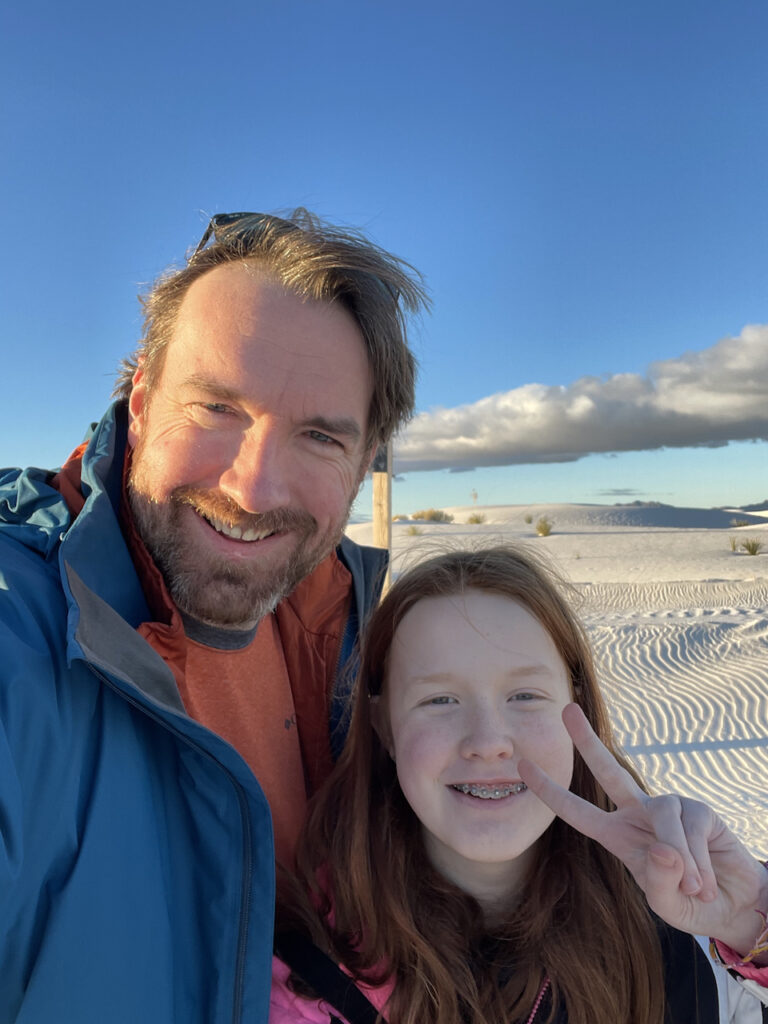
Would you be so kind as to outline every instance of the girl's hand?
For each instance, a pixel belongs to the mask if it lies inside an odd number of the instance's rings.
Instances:
[[[522,758],[517,771],[530,790],[569,825],[598,842],[623,862],[644,892],[651,909],[668,924],[684,932],[714,936],[743,956],[751,950],[765,923],[755,909],[768,912],[768,872],[733,835],[719,816],[703,803],[671,794],[653,797],[643,792],[596,736],[578,705],[568,704],[563,712],[563,721],[580,755],[617,809],[607,813],[558,785],[533,763]],[[768,958],[755,958],[755,964],[768,963]]]

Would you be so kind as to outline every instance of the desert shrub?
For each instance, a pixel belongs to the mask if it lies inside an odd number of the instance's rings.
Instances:
[[[542,516],[537,522],[535,527],[536,533],[540,536],[550,536],[554,524],[546,516]]]
[[[739,542],[738,538],[731,536],[729,538],[730,550],[733,552],[737,551]]]
[[[415,525],[409,525],[406,531],[407,535],[414,536],[423,534],[423,529]]]
[[[731,520],[730,525],[734,527],[744,527],[750,525],[750,521],[743,519],[737,519],[735,518]]]
[[[486,518],[484,514],[480,513],[473,513],[468,517],[467,522],[469,524],[481,524],[485,522]]]
[[[524,518],[524,522],[527,524],[531,524],[533,521],[533,517],[531,514],[527,514]]]
[[[741,546],[743,550],[745,550],[748,555],[756,555],[763,549],[763,542],[756,538],[752,538],[747,540],[742,541]]]
[[[413,513],[412,518],[415,520],[420,520],[432,522],[447,523],[453,522],[453,516],[439,509],[430,508]]]
[[[409,516],[404,514],[397,514],[392,517],[392,522],[407,521],[409,520]]]

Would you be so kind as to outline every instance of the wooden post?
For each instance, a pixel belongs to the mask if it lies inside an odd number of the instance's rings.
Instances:
[[[391,531],[392,509],[391,492],[392,470],[392,446],[391,442],[386,446],[380,446],[377,452],[372,465],[373,491],[373,544],[377,547],[385,548],[388,552],[391,561],[392,554],[391,547]],[[384,582],[383,593],[389,588],[391,576],[391,570],[389,566]]]

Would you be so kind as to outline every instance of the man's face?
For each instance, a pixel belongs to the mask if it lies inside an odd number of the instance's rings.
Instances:
[[[338,543],[367,464],[366,429],[373,382],[362,336],[352,316],[341,307],[297,298],[252,264],[236,263],[216,268],[194,282],[182,302],[159,379],[149,393],[142,369],[137,372],[130,400],[129,442],[134,448],[130,486],[131,506],[140,535],[162,573],[175,604],[184,612],[206,622],[232,627],[253,625],[299,583]]]

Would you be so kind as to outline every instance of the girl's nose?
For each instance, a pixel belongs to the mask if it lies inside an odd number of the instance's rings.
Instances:
[[[477,709],[473,715],[465,736],[461,744],[461,756],[470,759],[504,759],[512,757],[514,753],[514,742],[508,725],[495,708]]]

